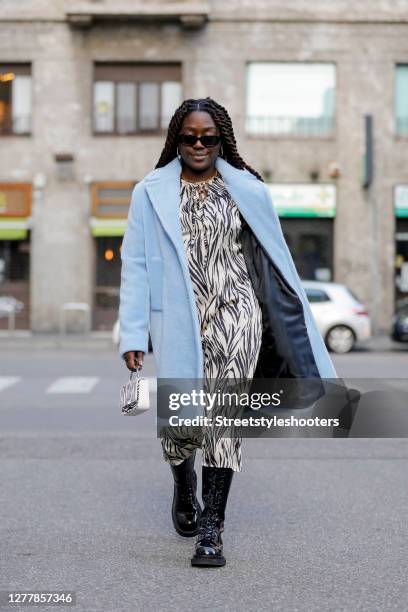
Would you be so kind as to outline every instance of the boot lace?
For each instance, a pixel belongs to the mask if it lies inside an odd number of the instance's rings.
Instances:
[[[188,480],[184,485],[180,487],[179,494],[180,499],[183,503],[190,504],[193,506],[195,505],[196,496],[195,493],[194,483]]]
[[[204,540],[208,540],[211,542],[215,543],[218,541],[220,533],[220,528],[218,515],[208,513],[200,522],[199,530],[197,537],[197,542]]]
[[[223,477],[219,477],[218,482],[213,478],[210,484],[209,490],[205,498],[205,507],[200,520],[199,531],[197,537],[197,542],[204,539],[215,543],[219,538],[223,518],[220,514],[220,505],[222,502]],[[218,483],[220,487],[216,487]]]

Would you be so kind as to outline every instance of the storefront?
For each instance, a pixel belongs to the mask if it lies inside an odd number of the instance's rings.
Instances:
[[[90,219],[91,232],[94,239],[94,301],[92,327],[96,330],[111,330],[118,315],[121,266],[120,253],[132,191],[135,182],[110,182],[94,182],[91,189],[92,197],[92,215]]]
[[[270,184],[269,186],[273,202],[280,219],[282,230],[294,260],[296,267],[301,278],[309,280],[332,281],[334,276],[333,263],[334,221],[336,210],[336,187],[331,184]]]
[[[14,328],[19,329],[30,329],[30,289],[29,285],[30,271],[30,233],[31,221],[32,189],[30,184],[0,183],[0,329]]]
[[[395,235],[395,299],[396,303],[400,300],[408,297],[408,185],[396,185],[394,192],[394,199],[396,220],[395,221],[396,230]]]

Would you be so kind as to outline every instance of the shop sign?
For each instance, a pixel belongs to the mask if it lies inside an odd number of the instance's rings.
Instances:
[[[335,217],[336,207],[336,186],[331,184],[268,184],[274,206],[279,216],[284,217]]]
[[[24,240],[28,235],[28,231],[31,227],[31,216],[32,188],[30,184],[10,183],[0,183],[0,240]]]
[[[123,236],[125,232],[128,213],[135,181],[122,181],[118,182],[110,181],[94,182],[91,189],[92,197],[92,215],[90,219],[91,232],[94,237],[117,236]]]
[[[31,201],[32,197],[30,184],[6,183],[0,183],[0,217],[28,217],[31,213]]]
[[[408,185],[397,185],[395,188],[395,196],[394,200],[395,206],[395,213],[396,217],[408,217]]]

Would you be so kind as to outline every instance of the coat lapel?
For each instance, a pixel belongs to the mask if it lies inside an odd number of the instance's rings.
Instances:
[[[179,256],[183,260],[185,255],[179,214],[180,196],[180,183],[181,165],[177,157],[165,166],[155,170],[147,176],[145,180],[147,193],[155,211],[165,231],[175,247]]]

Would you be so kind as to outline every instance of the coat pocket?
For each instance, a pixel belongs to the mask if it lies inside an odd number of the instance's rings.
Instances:
[[[155,311],[161,311],[163,304],[163,262],[162,258],[158,256],[154,256],[149,259],[150,271],[149,281],[150,287],[150,297],[151,309]]]

